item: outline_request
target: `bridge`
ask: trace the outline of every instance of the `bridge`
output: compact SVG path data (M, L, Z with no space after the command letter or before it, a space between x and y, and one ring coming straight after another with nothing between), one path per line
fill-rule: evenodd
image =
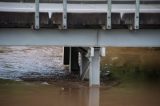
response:
M160 2L157 0L103 0L100 1L88 0L67 0L60 1L54 0L41 0L43 1L35 0L29 0L25 3L24 0L15 0L11 2L4 2L4 0L0 0L0 45L49 45L64 46L64 64L69 65L70 67L70 72L78 72L82 79L89 78L89 82L90 86L96 85L100 85L100 58L105 55L105 47L160 47Z

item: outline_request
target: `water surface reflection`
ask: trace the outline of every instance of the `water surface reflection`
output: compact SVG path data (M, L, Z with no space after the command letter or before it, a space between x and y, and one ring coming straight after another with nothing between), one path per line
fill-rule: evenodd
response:
M100 92L99 87L91 87L89 90L89 105L87 106L99 106L100 94Z
M119 84L121 85L111 88L108 89L107 86L102 86L99 88L90 88L80 83L76 82L69 82L73 84L71 85L66 83L68 82L56 82L49 85L44 85L40 83L30 83L24 82L12 83L5 82L1 83L0 84L0 106L159 106L160 102L160 86L157 85L159 84L138 85L130 84L132 85Z

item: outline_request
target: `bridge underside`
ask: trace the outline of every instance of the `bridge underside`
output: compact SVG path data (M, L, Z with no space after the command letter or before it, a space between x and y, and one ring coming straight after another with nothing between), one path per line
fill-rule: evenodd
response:
M0 45L48 45L65 46L86 47L105 47L109 46L118 47L160 47L160 30L158 29L144 29L131 31L123 29L104 30L88 29L73 29L65 30L45 29L41 29L37 31L31 29L23 28L0 28Z
M64 49L64 64L70 65L70 71L79 71L82 80L83 79L88 76L89 78L90 85L100 85L100 58L105 55L105 51L104 47L160 47L160 4L159 0L112 0L114 1L108 0L107 2L103 0L96 1L94 0L68 0L70 1L63 0L63 3L56 3L60 1L60 0L42 0L39 4L39 0L14 0L11 2L6 2L7 0L0 0L0 45L8 46L13 45L25 46L30 45L52 45L70 47ZM76 2L78 1L82 3Z

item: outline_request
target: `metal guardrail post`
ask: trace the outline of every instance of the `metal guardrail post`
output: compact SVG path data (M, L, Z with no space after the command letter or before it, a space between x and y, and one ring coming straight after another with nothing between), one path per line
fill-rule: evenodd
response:
M39 23L39 0L35 0L35 29L39 29L40 28Z
M63 18L62 16L63 20L62 18L63 22L63 26L62 27L63 29L67 29L67 0L63 0Z
M111 29L112 25L111 27L111 14L112 4L112 0L108 0L108 6L107 19L106 23L107 21L106 26L107 29Z
M139 18L140 6L140 0L136 0L135 13L134 26L135 29L139 29Z

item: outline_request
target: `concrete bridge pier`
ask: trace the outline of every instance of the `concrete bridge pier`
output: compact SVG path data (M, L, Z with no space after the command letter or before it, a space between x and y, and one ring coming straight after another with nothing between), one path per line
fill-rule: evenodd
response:
M70 67L71 73L75 73L75 72L79 74L80 74L80 76L82 80L87 79L89 79L89 86L99 86L100 84L100 64L101 56L105 56L105 48L95 47L90 47L92 48L86 47L88 48L76 47L72 47L66 48L65 46L64 51L64 63L69 65Z
M100 48L91 48L90 51L90 62L89 77L89 85L92 86L99 86L100 84L100 53L101 55L100 51L101 52Z
M101 56L105 56L105 48L95 47L94 48L92 47L88 49L88 53L84 55L83 53L81 56L81 63L80 67L82 68L80 68L82 72L81 71L82 75L81 76L82 80L85 79L89 79L89 86L99 86L100 84L100 66Z

